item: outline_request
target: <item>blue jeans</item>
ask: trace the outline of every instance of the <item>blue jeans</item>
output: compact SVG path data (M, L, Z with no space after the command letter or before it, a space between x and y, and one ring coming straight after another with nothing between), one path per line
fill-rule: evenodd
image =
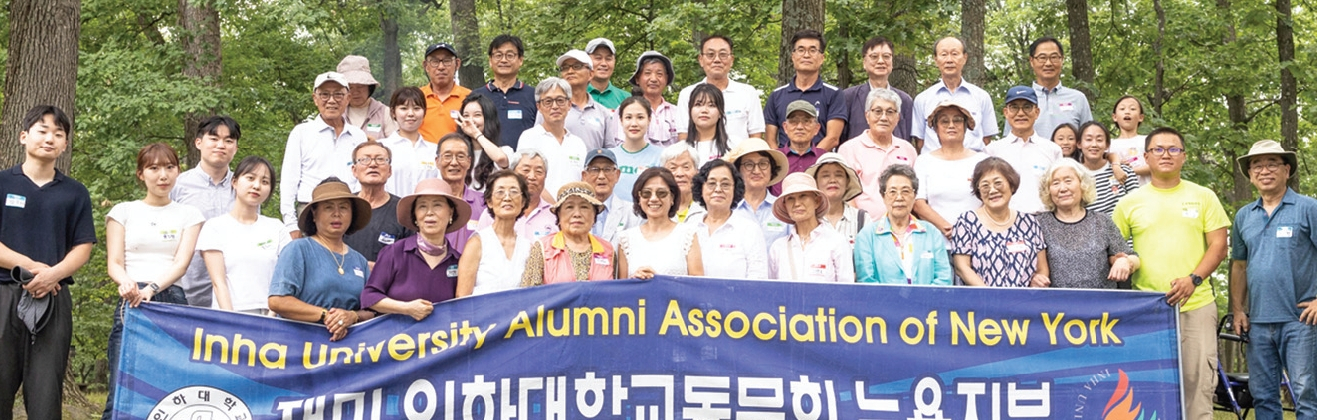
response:
M112 416L114 402L118 380L117 374L120 356L123 330L122 312L127 308L127 302L122 300L113 313L113 324L108 343L107 356L110 375L108 384L106 405L102 415L102 420L109 420ZM182 288L177 285L173 285L164 289L152 297L152 302L187 305L185 293ZM147 283L138 282L139 289L145 288Z
M1255 420L1282 419L1282 411L1280 399L1280 385L1282 381L1282 369L1287 372L1296 405L1298 419L1317 419L1317 326L1309 325L1296 321L1280 323L1255 323L1250 325L1248 352L1247 358L1249 367L1249 387L1254 399Z

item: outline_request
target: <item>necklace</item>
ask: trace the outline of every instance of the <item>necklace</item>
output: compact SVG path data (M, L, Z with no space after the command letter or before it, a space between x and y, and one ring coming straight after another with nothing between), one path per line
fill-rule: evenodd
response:
M1008 210L1008 216L1005 221L1000 221L994 218L990 212L985 208L983 213L987 216L987 218L994 226L1001 227L1009 227L1011 223L1013 216L1013 212Z
M331 258L337 266L337 270L339 275L344 275L345 271L344 272L343 265L345 264L347 255L345 254L343 255L343 259L340 261L337 254L327 245L318 237L314 237L317 243L323 247L331 254Z

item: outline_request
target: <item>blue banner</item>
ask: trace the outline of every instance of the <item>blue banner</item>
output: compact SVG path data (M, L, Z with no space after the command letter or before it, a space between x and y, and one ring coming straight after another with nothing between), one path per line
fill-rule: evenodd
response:
M460 299L436 305L433 314L421 321L393 314L353 327L345 339L332 343L324 326L241 314L152 303L127 311L115 409L116 419L649 419L1115 419L1173 419L1181 417L1176 311L1158 294L1144 292L849 285L659 277L649 281L626 280L553 285Z

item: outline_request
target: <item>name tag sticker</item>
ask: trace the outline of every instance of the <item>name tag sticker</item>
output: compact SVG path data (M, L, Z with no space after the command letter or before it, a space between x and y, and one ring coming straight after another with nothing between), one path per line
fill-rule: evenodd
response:
M785 224L775 221L771 221L766 223L765 222L765 227L771 230L776 231L780 231L785 229Z
M451 265L447 268L446 272L447 276L451 278L452 277L456 277L458 274L458 266L456 265Z
M724 243L726 244L721 244L720 243L719 248L724 249L735 249L737 245L733 244L728 244Z
M387 245L391 245L396 241L396 237L386 232L381 232L378 238L378 242Z
M610 265L610 260L605 257L597 256L593 258L594 264L603 266L607 266Z
M367 124L366 127L365 131L381 131L382 127L382 124L374 123L372 124Z
M922 260L923 259L932 259L934 258L934 254L930 252L926 252L921 255Z
M1007 252L1012 254L1025 252L1029 250L1029 248L1027 244L1021 241L1017 241L1013 242L1007 242Z
M1289 226L1282 226L1277 228L1276 233L1276 238L1289 238L1293 237L1293 228Z
M25 208L26 198L25 196L14 194L7 194L6 197L5 207Z
M522 110L518 109L508 109L508 120L522 120L523 116Z
M358 277L360 277L364 278L364 273L362 269L360 268L354 268L352 273Z
M1074 108L1074 104L1071 102L1068 102L1064 103L1060 103L1058 106L1061 111L1072 111Z
M1187 207L1182 209L1182 217L1187 218L1197 218L1199 215L1199 209L1191 207Z
M822 276L826 274L827 268L827 264L817 264L810 266L811 274L818 276Z
M161 240L164 242L170 242L174 241L178 239L179 235L177 230L160 230Z

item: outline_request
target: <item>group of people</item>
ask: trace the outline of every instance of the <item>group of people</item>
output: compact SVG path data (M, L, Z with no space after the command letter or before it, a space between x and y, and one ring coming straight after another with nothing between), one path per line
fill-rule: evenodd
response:
M940 80L914 98L888 84L894 45L878 36L863 45L865 83L843 90L821 82L826 43L819 32L801 31L791 39L795 77L761 103L759 90L731 79L732 39L716 35L703 39L696 53L707 78L681 90L675 105L664 98L675 75L670 58L652 50L641 53L631 79L635 95L611 85L617 50L602 37L556 58L560 74L531 85L516 78L526 52L519 37L496 36L487 50L493 79L474 91L456 84L457 51L445 42L428 47L423 62L430 83L396 90L385 104L371 97L378 86L364 57L350 56L312 83L317 116L291 129L281 167L254 155L231 167L241 134L238 122L221 115L200 122L195 143L202 159L186 172L169 145L147 144L137 155L137 176L147 192L141 200L116 204L106 219L107 270L123 301L115 313L108 358L117 365L122 311L146 301L185 304L323 324L332 341L345 338L354 324L388 313L424 320L437 303L466 296L555 283L664 275L815 282L1111 289L1121 284L1165 293L1169 304L1179 306L1187 417L1210 417L1216 362L1214 288L1203 284L1226 257L1229 219L1214 192L1180 177L1188 146L1179 131L1162 127L1140 136L1143 111L1137 97L1120 98L1112 112L1116 133L1094 121L1084 93L1059 85L1064 54L1059 40L1043 37L1029 46L1036 82L1006 91L1000 131L991 94L963 80L964 42L948 37L934 45ZM61 293L96 241L87 190L52 166L73 127L57 107L38 107L28 114L21 137L28 159L0 178L7 202L0 212L0 266L30 270L31 281L0 273L0 326L0 418L8 418L20 382L32 419L58 413L60 377L33 372L63 372L71 329L69 293ZM1317 261L1317 202L1285 187L1298 161L1274 142L1262 141L1238 161L1262 196L1235 216L1230 284L1237 327L1254 331L1250 363L1260 419L1277 411L1280 370L1287 369L1301 413L1313 414L1317 396L1317 314L1310 265ZM25 305L30 300L50 302L49 314L21 329ZM262 216L260 209L278 185L282 220Z

